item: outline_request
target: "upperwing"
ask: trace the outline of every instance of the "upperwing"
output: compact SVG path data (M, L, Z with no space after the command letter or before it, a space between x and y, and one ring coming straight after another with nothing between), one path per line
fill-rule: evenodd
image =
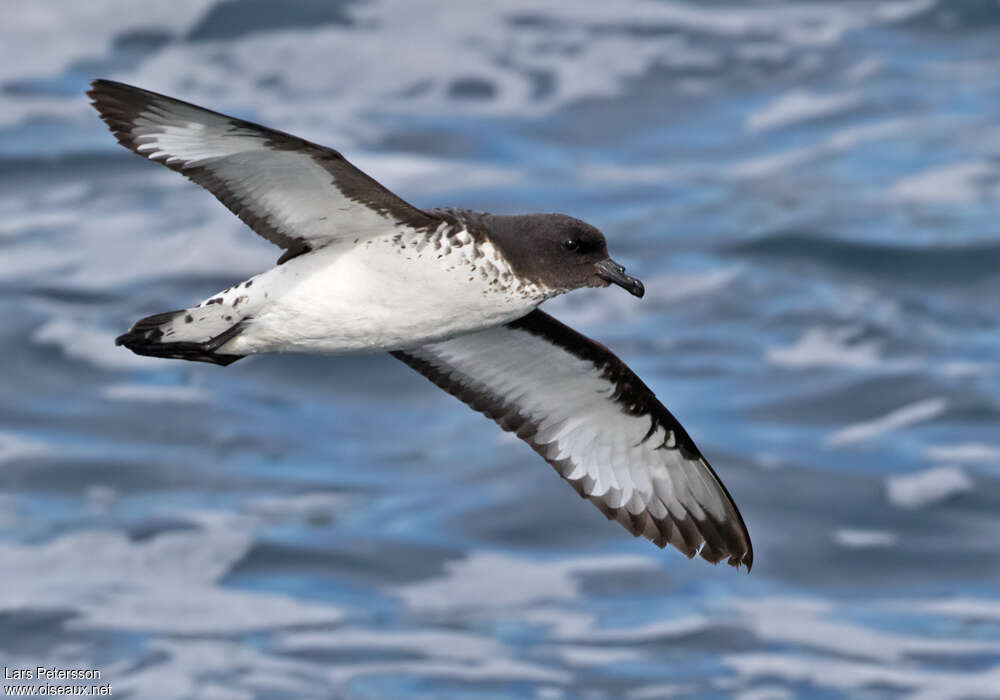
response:
M338 239L361 238L381 234L398 225L420 228L436 224L435 217L405 202L347 161L339 152L288 134L129 85L107 80L95 80L87 94L120 143L134 152L180 172L209 191L257 233L286 250L279 263Z

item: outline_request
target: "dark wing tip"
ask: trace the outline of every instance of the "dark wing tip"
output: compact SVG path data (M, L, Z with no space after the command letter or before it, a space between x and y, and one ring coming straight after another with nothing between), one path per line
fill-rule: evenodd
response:
M754 558L752 541L743 516L727 488L713 468L691 441L691 445L698 454L698 458L714 479L730 507L734 516L733 520L740 536L739 540L732 540L733 530L724 530L719 534L730 535L727 543L729 551L739 551L745 543L745 546L741 554L732 554L727 562L731 565L738 568L741 564L746 566L747 572L751 571Z
M699 556L714 565L724 560L733 567L745 565L749 574L753 561L752 545L742 520L736 523L738 531L724 522L717 522L710 519L699 520L689 515L681 521L668 516L659 520L646 511L636 516L623 507L610 507L601 496L587 495L583 478L575 480L565 479L581 497L592 502L608 520L617 522L635 537L643 536L662 550L671 545L689 559ZM542 451L532 445L559 474L563 474L564 465L557 460L548 459ZM736 537L737 532L742 533L741 537Z
M502 394L485 391L462 374L465 370L455 369L433 350L397 351L392 354L441 388L498 423L502 429L513 431L542 457L584 498L590 500L607 519L616 521L635 537L642 536L661 548L671 545L689 558L698 555L714 564L726 559L733 566L745 565L749 572L753 561L752 547L744 521L730 495L686 432L634 373L606 348L584 337L537 310L505 326L540 336L580 359L588 360L603 378L618 388L608 399L618 403L623 413L639 420L652 419L654 425L674 434L677 439L670 445L646 445L652 456L661 450L677 451L682 458L694 462L699 473L710 476L723 509L716 517L711 509L684 506L683 516L668 508L663 517L656 517L648 506L636 515L617 499L606 500L606 493L593 495L593 478L586 474L572 479L567 476L575 470L570 460L551 450L551 442L540 442L535 439L538 425L518 404Z
M151 100L152 94L144 90L123 83L102 79L97 79L91 82L91 87L86 93L94 107L122 146L134 151L137 145L131 133L135 120Z
M111 99L130 100L128 99L144 98L148 101L151 98L164 96L129 84L101 78L91 80L90 87L86 93L94 103Z
M698 462L711 476L722 495L722 499L731 512L723 522L710 519L699 521L690 514L682 521L670 523L670 516L654 523L660 533L645 532L643 526L627 517L619 517L618 509L610 509L602 505L601 499L590 498L610 520L616 520L635 536L643 535L662 548L670 544L690 558L697 554L714 564L725 559L733 566L745 565L749 573L753 562L753 551L750 536L743 517L728 490L682 425L656 397L652 390L609 349L537 309L507 325L545 338L581 359L590 361L617 389L612 397L626 414L637 416L648 416L652 423L645 439L650 439L658 427L664 429L664 434L676 438L673 447L663 443L656 449L677 450L684 459ZM561 475L567 472L548 459L544 451L532 445ZM672 528L677 529L678 537L671 539ZM575 486L586 498L585 492Z
M92 103L102 114L105 107L118 102L126 101L131 97L133 98L145 92L140 89L126 84L104 79L96 79L90 82L90 88L86 92Z
M90 81L90 88L88 89L86 94L95 100L102 92L113 89L118 87L127 86L123 83L102 78L98 78Z
M92 80L89 84L90 88L86 92L87 96L91 98L93 102L98 99L102 92L115 86L120 85L120 83L102 78Z

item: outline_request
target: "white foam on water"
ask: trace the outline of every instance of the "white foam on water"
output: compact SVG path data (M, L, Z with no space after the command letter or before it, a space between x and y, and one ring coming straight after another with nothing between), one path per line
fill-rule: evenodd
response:
M761 452L753 456L754 464L762 470L767 471L774 471L788 466L788 459L780 454L771 452Z
M27 438L12 432L0 432L0 468L23 461L52 455L57 453L57 448L43 441L32 438ZM13 528L22 524L24 515L19 498L11 494L0 493L0 528Z
M895 686L897 679L913 673L902 687L917 697L930 698L958 676L950 660L1000 654L1000 640L972 638L959 632L953 635L929 635L923 630L904 632L884 628L834 600L800 597L724 599L716 602L711 614L697 614L618 628L598 628L593 618L579 616L560 623L562 612L551 606L517 615L523 621L543 622L549 618L558 624L550 629L550 639L572 640L571 648L588 645L580 662L600 663L600 652L606 650L613 654L621 650L642 651L641 645L683 644L683 637L711 633L727 634L737 630L754 636L761 643L751 653L725 655L723 663L736 671L736 679L717 678L716 685L736 692L746 690L748 684L767 680L769 691L779 697L786 691L785 682L797 689L803 681L824 688L856 692L882 682ZM1000 604L965 599L954 601L909 601L902 607L920 613L952 615L965 619L997 619L1000 615ZM852 534L850 546L888 546L886 533L856 530L863 542ZM791 649L790 653L759 653L759 646ZM987 684L966 682L961 686L966 694ZM950 661L925 663L927 657L945 657ZM871 604L876 611L892 606L876 601ZM946 697L964 697L960 691Z
M887 499L892 505L904 509L911 510L942 502L961 494L971 491L974 485L973 481L959 466L938 466L920 472L890 476L886 480Z
M673 182L689 182L704 174L705 169L697 164L671 165L639 165L635 164L621 165L610 163L583 163L574 168L574 177L583 182L622 187L644 185L663 187Z
M455 1L417 7L403 0L384 0L344 8L352 26L327 25L256 32L223 40L174 41L112 77L197 101L214 101L216 108L255 113L260 119L275 120L309 138L322 134L350 144L362 129L376 129L362 117L366 108L376 103L388 111L453 110L499 114L543 113L582 99L616 97L630 80L660 66L679 72L681 87L725 69L734 56L756 61L754 53L728 52L727 47L771 45L785 50L834 47L848 34L876 24L898 22L913 13L914 3L876 2L848 7L831 4L791 5L776 13L771 7L694 5L686 2L577 2L570 6L554 1L516 0L498 5ZM143 9L125 0L97 0L88 3L60 0L44 5L18 0L0 32L0 81L56 77L76 63L108 57L115 37L139 30L157 30L176 38L188 32L214 3L209 0L186 0ZM12 125L31 118L87 119L85 99L29 94L8 96L0 113L0 125ZM455 98L455 85L464 80L489 87L479 99ZM539 93L531 75L551 75L547 92ZM647 37L628 31L637 25L661 30ZM413 52L412 36L434 36ZM694 37L690 33L725 40L724 46ZM259 99L271 88L276 98ZM267 87L277 74L279 87ZM511 21L525 16L538 22ZM44 43L46 52L33 50Z
M226 640L186 639L156 639L145 646L146 662L137 664L132 659L107 669L107 676L114 679L113 690L130 696L166 700L187 700L191 698L207 698L211 700L247 700L264 695L281 694L306 700L322 697L317 689L325 686L327 681L314 665L265 653L248 644Z
M79 203L92 196L94 188L91 182L82 181L63 184L53 184L43 190L35 191L31 193L48 207Z
M168 634L226 634L299 625L336 623L343 614L331 605L303 602L281 594L250 592L218 586L221 579L248 552L253 540L249 534L230 528L216 527L166 532L141 541L133 541L121 532L106 530L74 532L40 544L0 543L0 557L12 573L0 580L0 610L72 611L75 617L66 624L74 628L94 630L134 630L138 632Z
M882 343L877 340L858 340L860 329L852 326L835 328L817 327L806 329L800 337L790 345L768 348L766 352L767 361L776 365L793 368L840 367L858 369L867 369L880 368L885 364L882 355Z
M390 108L406 104L408 109L440 109L444 104L463 111L521 114L551 110L572 101L619 95L625 81L658 65L703 72L724 65L725 54L707 42L693 42L682 36L666 37L666 31L698 32L732 40L762 41L765 36L777 44L795 46L831 46L847 33L883 20L867 6L848 10L837 6L792 6L777 14L765 8L697 6L679 2L621 2L612 7L600 2L573 3L515 1L499 5L453 2L418 8L402 0L387 0L348 9L356 21L353 27L326 26L258 33L228 41L169 46L152 57L127 78L164 92L186 86L194 98L213 95L233 106L253 107L263 118L294 119L296 129L315 133L317 123L340 119L336 114L356 114L362 105L378 102ZM261 81L275 74L278 65L284 88L300 95L292 108L275 99L267 106L252 97L261 93ZM457 100L451 95L454 82L470 78L490 86L489 97L481 100ZM615 31L594 32L595 27L657 26L665 31L648 41ZM552 74L551 91L537 95L528 72ZM423 43L419 52L412 52L409 38L420 32L433 33L436 41ZM539 18L544 28L510 21L525 16ZM221 54L228 60L209 60ZM345 119L339 128L350 128Z
M824 442L829 446L840 447L871 441L887 433L922 422L932 420L942 415L949 405L946 399L938 397L922 400L903 406L877 418L848 425L829 435Z
M354 8L360 23L348 28L331 26L260 33L230 41L167 46L132 73L117 77L227 112L251 113L254 119L336 147L379 137L378 123L363 117L376 104L381 112L436 113L444 110L477 114L523 115L544 113L574 100L590 97L613 97L621 93L625 79L640 75L658 61L687 53L674 42L636 42L633 38L614 33L595 35L587 30L583 17L569 16L561 23L557 6L550 6L557 19L555 35L547 38L548 49L541 48L538 35L529 28L517 28L506 20L511 14L547 12L535 4L513 3L502 8L466 3L443 3L418 9L407 3L381 2ZM455 85L470 80L487 88L489 96L479 99L454 98ZM278 65L283 94L289 91L297 96L291 101L269 97L260 84L274 76ZM552 91L539 97L526 69L553 74ZM419 52L410 51L412 36L423 31L436 37L434 42L423 42ZM518 57L512 61L500 59L507 54ZM624 13L640 4L622 6ZM574 51L572 60L567 60L567 51ZM211 60L222 54L226 61ZM550 50L559 45L566 51Z
M919 173L901 178L888 189L886 197L890 202L913 204L967 204L1000 196L1000 187L996 183L998 172L997 166L988 161L967 161L932 168Z
M666 698L681 697L679 698L697 697L698 689L697 685L693 684L675 683L658 683L640 686L632 689L627 692L626 697L630 700L662 700Z
M119 492L114 488L98 484L95 484L87 487L84 493L84 498L88 512L98 514L107 512L113 508L119 500L120 496Z
M0 465L10 463L18 460L50 454L55 450L44 442L34 439L25 438L15 433L0 432Z
M0 29L0 85L17 80L48 79L58 77L75 64L105 57L111 53L113 40L127 32L155 30L176 36L188 30L215 0L183 0L146 6L126 0L96 0L92 2L78 2L74 0L47 0L41 3L30 0L9 0L4 5L4 21ZM33 94L6 96L0 106L0 126L8 126L29 119L83 119L87 117L86 98L82 95L70 98Z
M667 274L651 278L647 287L647 292L652 299L669 304L676 303L698 297L710 295L723 290L727 288L745 272L744 267L740 265L732 265L693 274Z
M108 400L115 401L145 403L205 403L211 401L212 393L202 387L179 385L180 386L119 383L106 386L101 391L101 396Z
M916 600L908 601L899 604L902 609L931 614L972 623L995 623L1000 622L1000 601L988 599L968 597L951 597L935 600Z
M817 143L790 148L780 152L743 159L731 165L727 170L730 177L739 180L771 177L805 164L840 155L857 147L874 142L905 137L909 132L921 129L921 121L915 118L894 118L848 127L844 127L834 131Z
M632 627L595 628L584 631L572 636L590 642L615 643L645 643L654 641L675 639L705 631L713 627L714 621L708 616L695 614L681 617L655 621Z
M938 0L893 0L895 1L880 3L874 10L879 20L890 23L904 22L927 12L938 6Z
M774 682L778 679L796 687L804 683L823 689L838 691L853 697L860 697L888 687L905 694L907 700L967 700L971 698L1000 698L1000 668L991 668L970 673L966 671L929 670L913 664L889 664L878 662L823 658L808 654L748 653L723 655L722 663L736 672L738 678L729 685L740 687L760 681Z
M327 679L336 684L344 684L362 676L414 676L422 678L436 678L469 683L498 682L525 682L567 684L572 680L572 674L564 670L551 668L549 664L539 664L512 659L496 658L472 665L465 661L448 662L435 660L371 662L331 667L326 670Z
M379 154L360 152L350 156L349 160L365 172L370 174L392 191L403 194L405 199L431 196L439 192L470 189L500 187L511 185L519 181L523 175L516 170L474 161L461 161L408 154ZM431 209L441 204L430 204Z
M317 662L295 658L293 654L272 654L258 649L253 645L221 639L158 639L147 646L149 660L145 663L108 667L107 676L116 678L115 689L137 696L167 700L185 700L189 698L251 698L277 695L311 700L331 697L331 692L338 696L352 680L368 676L434 678L465 682L533 682L560 685L570 681L569 673L536 664L500 657L470 663L466 658L452 661L433 659L374 661Z
M988 376L997 373L997 365L991 363L987 363L974 361L951 361L940 364L939 370L944 377L955 379L968 379Z
M54 347L70 359L86 363L98 369L116 371L134 370L138 369L151 370L164 367L169 361L164 359L144 357L136 355L124 348L115 346L116 332L87 325L69 318L52 319L36 329L30 339L37 345Z
M850 83L861 83L880 73L885 66L885 59L877 55L872 55L859 60L845 70L844 76Z
M112 40L123 33L140 29L161 31L175 35L188 29L213 4L214 0L179 0L163 5L140 6L129 0L99 0L83 3L72 0L50 0L40 3L29 0L9 0L5 5L4 21L0 46L0 83L16 78L43 78L58 74L71 64L86 59L100 58L109 50ZM37 50L44 45L44 51Z
M735 692L733 695L734 700L790 700L796 696L788 689L775 686L764 685Z
M909 658L924 655L944 655L954 657L973 654L1000 652L1000 641L970 639L966 637L930 637L922 633L907 634L877 629L836 617L838 609L834 602L812 598L766 598L753 600L737 601L733 604L739 616L734 622L750 631L763 641L853 659L862 659L882 665L902 666Z
M455 679L504 680L526 680L562 683L568 681L568 674L516 658L520 650L489 637L462 630L425 627L417 630L373 629L348 627L330 631L289 632L276 636L273 648L287 655L303 654L308 655L324 654L332 657L345 652L355 656L363 654L368 658L382 654L417 656L417 661L407 661L393 669L394 662L368 661L346 664L330 664L330 673L340 683L365 675L396 673L419 676L436 676Z
M594 616L552 604L534 605L516 614L519 621L545 625L549 633L545 648L551 649L570 665L589 666L638 660L632 653L644 653L643 645L683 644L683 637L708 633L726 634L736 630L755 636L762 646L791 649L788 654L751 652L725 656L725 664L737 672L737 679L717 679L717 687L743 691L748 683L769 680L768 691L778 697L785 691L784 682L796 687L802 682L843 691L857 691L882 682L892 685L908 671L914 674L902 687L920 697L930 698L956 678L951 661L926 663L927 657L972 658L1000 653L1000 641L961 635L928 635L925 631L899 632L869 623L832 599L796 597L720 600L711 614L698 614L617 628L597 627ZM905 603L905 610L972 620L994 620L1000 618L1000 605L989 601L959 599L942 601L920 600ZM850 546L888 546L887 532L853 531L862 534L863 543L852 535ZM983 684L964 683L964 692L987 687ZM875 610L888 609L885 603L872 602ZM652 690L645 696L636 688L637 697L656 697ZM816 673L806 672L813 664L822 670ZM840 678L829 672L836 668L843 672ZM963 697L961 692L946 697ZM561 639L567 644L552 644Z
M839 93L819 94L796 88L776 98L769 104L748 115L745 122L747 130L752 133L783 127L829 116L853 109L860 105L862 98L860 92L852 91Z
M615 556L571 559L560 561L536 561L496 552L474 552L464 559L447 563L443 576L401 586L392 591L407 607L416 612L439 613L462 610L478 610L520 607L539 602L565 601L577 599L580 594L579 575L593 572L656 569L657 565L654 558L634 556Z
M611 289L579 289L572 294L562 295L546 302L544 306L545 311L555 316L562 322L578 328L583 332L590 328L597 328L616 321L626 320L639 315L642 310L634 297L627 293L617 294L624 291L617 288Z
M336 623L342 616L339 610L326 604L308 603L287 595L271 593L252 593L226 589L166 590L146 588L140 591L118 592L112 604L83 605L84 619L71 623L71 627L129 630L144 633L154 632L174 634L232 634L267 630L288 626Z
M823 145L812 145L791 148L778 152L739 160L731 165L728 169L728 173L734 180L754 180L774 176L782 172L830 154L830 147Z
M51 287L86 291L112 290L119 291L133 282L184 277L217 277L238 282L273 265L278 250L254 240L256 237L244 228L236 218L194 186L181 196L176 211L190 211L210 203L205 217L199 224L182 224L171 219L175 204L166 204L162 210L143 210L138 198L131 202L136 208L123 206L118 195L106 195L106 203L116 211L86 207L74 210L75 221L42 241L29 239L10 250L10 264L0 271L0 279L28 282L39 279L49 280ZM118 196L120 202L113 204L110 200ZM123 256L127 256L127 264L122 263ZM200 203L198 197L207 197Z
M539 626L546 629L549 636L559 639L578 639L588 635L596 625L597 620L595 615L577 608L560 604L546 604L533 604L530 608L519 611L518 617L526 623Z
M771 686L762 686L740 691L734 694L734 700L791 700L796 696L788 689Z
M562 295L546 303L545 310L555 315L563 322L573 326L598 327L648 313L633 297L616 288L602 289L579 289L571 295ZM733 265L691 274L683 273L665 274L643 280L646 287L646 294L643 301L669 305L722 292L741 276L744 269L741 265Z
M240 505L240 511L263 521L281 521L291 519L314 521L325 521L334 519L352 502L352 498L342 493L313 492L288 496L255 498Z
M22 212L18 214L5 216L0 221L0 237L14 237L19 234L35 229L64 228L75 224L79 216L68 210L60 211Z
M877 530L839 529L834 532L833 537L834 542L841 546L853 549L876 548L889 547L895 545L898 541L898 535L889 531Z
M457 659L471 661L484 661L506 655L510 650L503 644L493 639L468 632L446 629L392 630L344 627L333 631L313 632L288 632L278 636L274 642L275 648L288 652L309 652L365 649L383 652L387 651L435 657L441 659Z
M933 461L969 464L1000 464L1000 445L974 442L930 446L926 451L926 456Z
M563 645L551 646L551 651L564 662L570 666L588 668L640 661L647 655L642 651L632 648L617 648L604 646Z

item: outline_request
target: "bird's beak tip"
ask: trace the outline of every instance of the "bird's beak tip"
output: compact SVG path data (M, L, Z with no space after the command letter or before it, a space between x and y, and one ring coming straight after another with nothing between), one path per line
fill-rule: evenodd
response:
M599 276L606 281L618 285L636 297L641 298L644 296L645 290L643 283L639 280L630 276L625 273L625 268L609 258L596 264Z

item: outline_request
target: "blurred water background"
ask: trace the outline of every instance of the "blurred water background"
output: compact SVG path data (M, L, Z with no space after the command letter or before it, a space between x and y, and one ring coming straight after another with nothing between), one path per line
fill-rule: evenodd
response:
M980 0L705 2L477 2L193 0L7 0L0 23L0 566L0 656L6 666L99 667L117 697L152 698L840 698L1000 698L1000 366L997 353L1000 288L1000 2ZM613 287L558 299L545 309L617 350L686 424L738 501L756 545L753 574L691 560L632 538L575 495L532 451L389 357L255 357L228 368L143 359L113 345L113 337L142 315L182 307L272 265L278 254L199 187L118 147L82 94L94 76L118 79L288 130L334 147L417 206L464 206L498 212L563 211L605 230L613 255L647 283L642 302Z

